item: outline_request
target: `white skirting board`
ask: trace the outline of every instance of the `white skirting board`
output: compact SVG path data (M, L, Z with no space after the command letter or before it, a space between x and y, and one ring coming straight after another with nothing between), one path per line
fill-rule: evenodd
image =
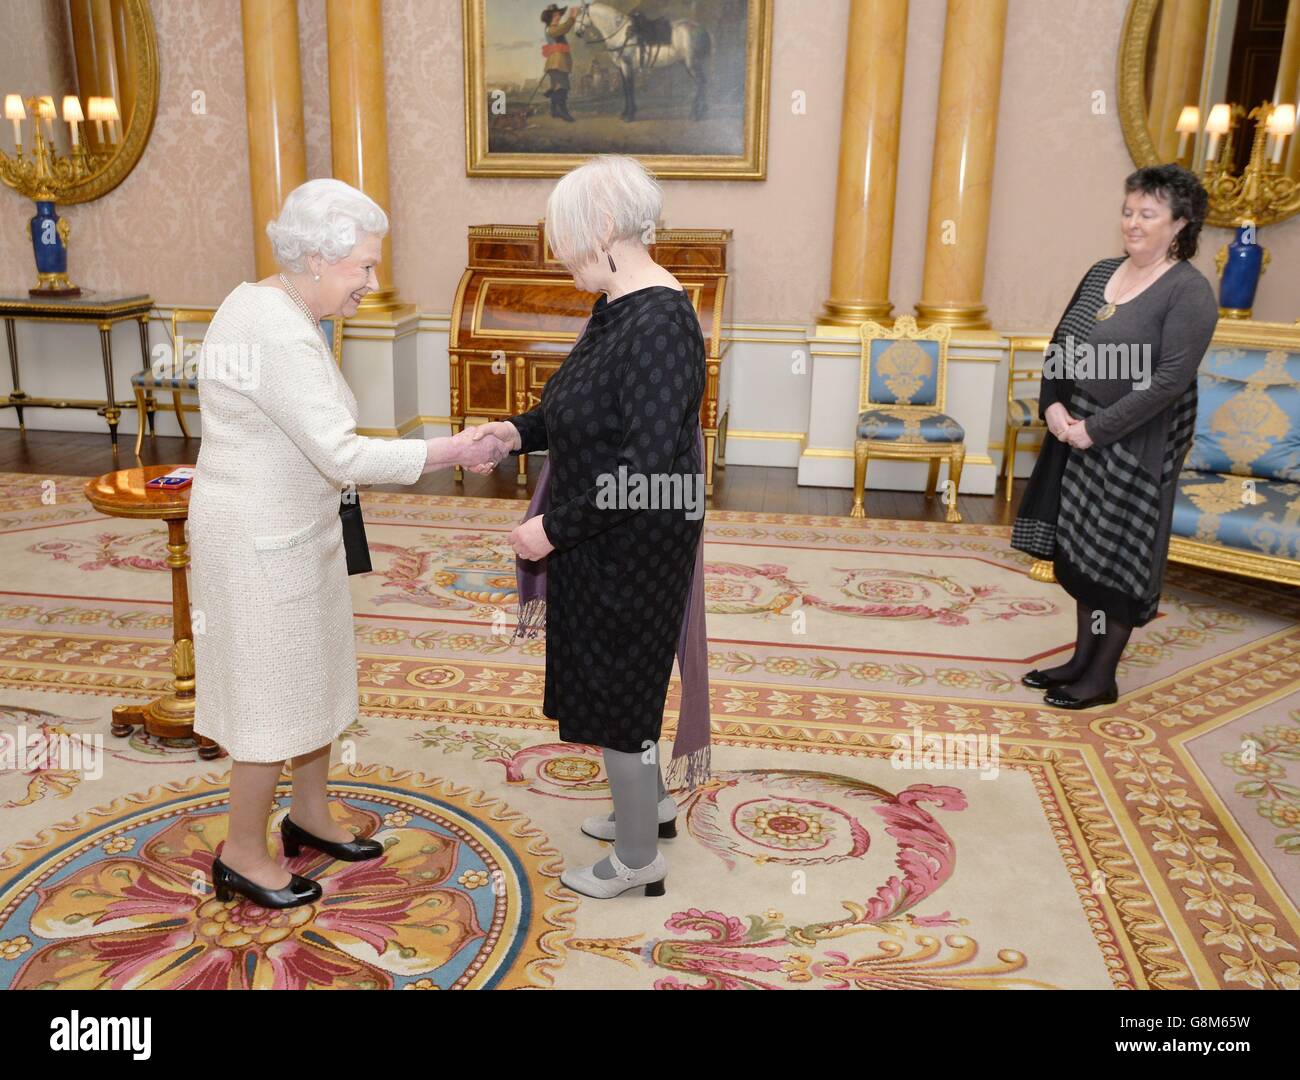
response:
M797 468L799 484L848 488L853 484L853 444L858 402L859 345L856 337L819 333L812 325L738 324L727 328L719 404L727 413L727 464ZM346 326L342 369L358 400L364 434L430 436L449 432L448 315L412 315L395 326L357 320ZM993 493L1001 459L1006 387L1006 340L997 332L957 332L949 347L948 411L966 430L967 457L961 485L962 493ZM92 327L20 321L17 326L24 390L33 395L102 400L104 388L98 338ZM129 377L141 364L136 325L124 322L113 329L116 394L124 408L119 430L128 447L136 435L136 417ZM868 464L868 489L923 491L927 472L925 464L880 460ZM105 421L92 410L28 408L27 428L108 433ZM151 349L164 348L169 340L171 307L159 307L150 323ZM159 408L156 421L159 435L179 435L173 412ZM1017 454L1017 476L1029 475L1035 455L1032 449ZM0 427L16 428L16 411L0 409ZM191 434L202 434L201 415L186 413ZM8 391L8 363L0 364L0 387Z

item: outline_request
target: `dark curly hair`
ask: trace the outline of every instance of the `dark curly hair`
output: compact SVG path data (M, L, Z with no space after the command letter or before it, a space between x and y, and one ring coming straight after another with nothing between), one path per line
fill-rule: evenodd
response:
M1197 251L1199 237L1208 209L1208 194L1195 174L1175 163L1163 165L1143 167L1130 174L1125 181L1125 195L1139 192L1156 197L1169 205L1173 220L1186 220L1186 225L1176 234L1173 245L1176 258L1184 260L1194 257Z

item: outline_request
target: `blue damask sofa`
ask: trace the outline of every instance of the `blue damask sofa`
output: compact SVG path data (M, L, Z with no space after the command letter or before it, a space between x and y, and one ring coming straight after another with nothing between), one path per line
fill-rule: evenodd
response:
M1179 562L1275 581L1300 584L1300 325L1221 321L1200 368L1196 436L1179 480L1173 517L1170 557Z

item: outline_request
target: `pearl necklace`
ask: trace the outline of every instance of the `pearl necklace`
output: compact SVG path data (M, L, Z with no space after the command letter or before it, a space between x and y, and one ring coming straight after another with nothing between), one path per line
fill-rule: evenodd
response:
M287 294L310 321L315 329L319 332L320 328L318 319L286 276L282 272L277 276Z

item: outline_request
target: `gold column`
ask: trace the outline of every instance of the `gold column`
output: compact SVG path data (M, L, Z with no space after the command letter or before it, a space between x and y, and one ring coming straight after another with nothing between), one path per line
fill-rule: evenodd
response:
M1199 104L1200 85L1209 15L1209 0L1176 0L1162 9L1161 34L1157 55L1157 77L1162 80L1158 85L1153 77L1152 101L1149 113L1149 127L1159 162L1175 161L1180 137L1176 128L1183 106Z
M388 213L390 206L381 10L380 0L327 0L327 20L330 108L333 175L365 192ZM400 300L392 279L391 232L383 238L382 256L377 271L380 289L364 299L359 313L365 316L408 309Z
M96 33L94 0L70 0L69 13L78 92L84 109L92 96L108 96L112 91L112 81L109 73L100 71L102 66L112 61L112 57L104 58L99 53L100 38ZM82 124L81 133L88 151L103 152L111 147L106 129L102 140L98 135L97 125L93 123ZM56 99L56 108L61 112L61 100Z
M241 0L250 176L256 269L259 278L275 274L277 267L264 226L278 215L287 195L306 180L306 164L297 6L295 0Z
M119 78L120 99L118 104L122 120L123 134L134 112L138 72L135 66L138 60L131 51L130 24L125 0L112 0L111 6L115 59L115 64Z
M1273 100L1275 104L1289 103L1297 104L1300 97L1300 3L1290 3L1288 7L1277 82ZM1288 137L1281 164L1283 174L1293 177L1300 177L1300 151L1296 150L1300 142L1300 128L1296 133Z
M1160 126L1166 111L1165 104L1169 83L1169 68L1174 56L1172 45L1177 19L1178 0L1161 0L1156 20L1151 30L1152 46L1148 83L1147 126L1156 147L1156 158L1163 163L1166 159L1160 147Z
M855 326L867 320L889 322L892 312L889 290L908 11L908 0L851 0L844 81L830 294L819 322L824 325Z
M938 322L958 327L986 329L990 326L982 300L1007 4L1007 0L948 0L934 147L922 299L916 306L918 324L927 325Z

